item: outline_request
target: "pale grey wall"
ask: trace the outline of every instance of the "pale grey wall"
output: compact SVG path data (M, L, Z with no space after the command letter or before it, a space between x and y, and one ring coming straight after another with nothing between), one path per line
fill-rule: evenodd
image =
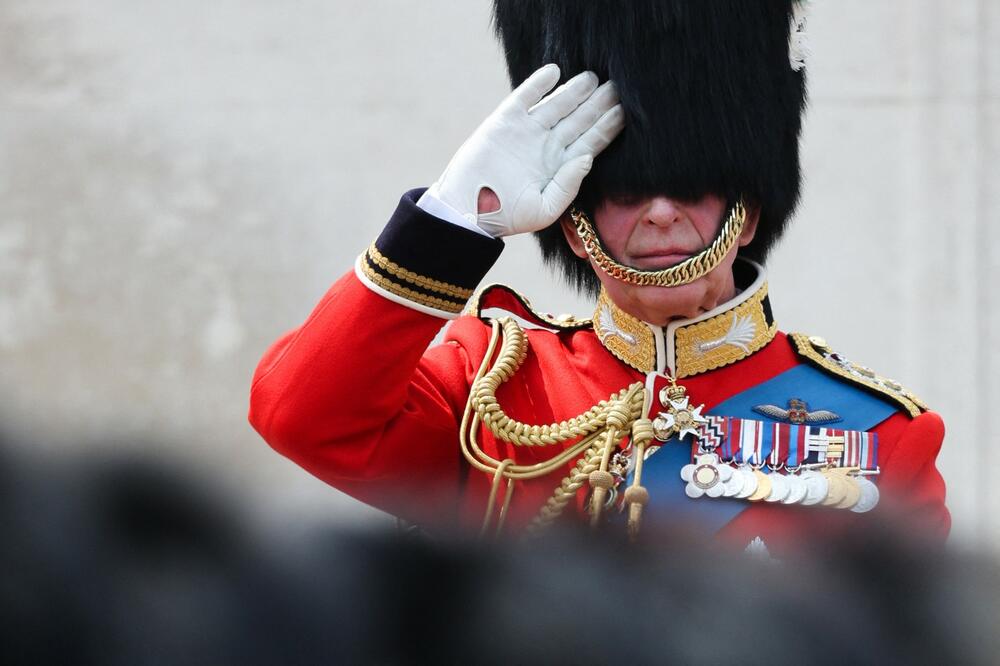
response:
M269 519L322 513L355 520L374 516L270 452L245 423L248 378L261 352L281 331L295 325L380 228L402 190L432 181L458 145L506 92L505 73L489 31L487 1L187 0L8 0L0 5L0 407L8 422L36 433L37 446L59 451L116 430L125 442L154 440L238 489ZM992 0L830 0L814 3L809 68L812 98L804 136L805 195L794 226L772 261L772 294L781 327L821 334L846 354L904 382L943 414L950 430L942 460L959 537L1000 545L1000 494L989 481L1000 474L992 406L1000 399L999 317L992 289L1000 274L995 226L1000 76L1000 4ZM587 311L537 266L537 255L529 239L515 239L487 279L513 282L547 310Z

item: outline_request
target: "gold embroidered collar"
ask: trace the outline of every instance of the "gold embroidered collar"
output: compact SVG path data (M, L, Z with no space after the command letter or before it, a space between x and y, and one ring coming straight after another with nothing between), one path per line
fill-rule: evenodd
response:
M612 354L640 372L666 372L678 378L689 377L739 361L758 351L774 338L777 328L770 313L767 295L767 285L764 267L742 258L737 273L748 272L752 278L749 285L730 300L695 318L671 321L666 327L654 326L626 313L617 306L602 288L593 318L594 329L602 343Z

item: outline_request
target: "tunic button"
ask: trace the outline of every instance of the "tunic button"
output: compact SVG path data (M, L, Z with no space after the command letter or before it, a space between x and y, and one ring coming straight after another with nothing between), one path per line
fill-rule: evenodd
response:
M824 338L817 336L810 336L808 339L810 343L815 347L822 350L828 350L829 346Z

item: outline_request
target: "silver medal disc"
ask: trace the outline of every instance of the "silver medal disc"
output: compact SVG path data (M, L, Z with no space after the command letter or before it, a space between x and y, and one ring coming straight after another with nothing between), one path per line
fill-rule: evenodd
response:
M736 496L737 498L744 499L748 498L756 492L758 484L757 478L749 466L741 466L739 470L744 478L744 484L742 489Z
M736 497L742 490L745 484L744 472L740 469L733 469L733 473L729 480L724 483L724 491L723 496L728 497Z
M806 496L801 503L805 505L815 505L821 502L826 498L829 488L829 482L821 473L813 470L807 470L800 475L807 488Z
M786 477L789 484L789 494L782 502L785 504L797 504L802 503L806 496L807 492L807 485L800 475L795 474L791 474Z
M764 500L768 502L780 502L787 497L790 489L786 476L780 473L775 472L768 475L771 481L772 487L771 493Z
M877 486L870 480L861 476L859 476L854 479L860 487L861 493L861 498L850 510L857 513L863 513L871 510L878 504L880 497L880 493Z

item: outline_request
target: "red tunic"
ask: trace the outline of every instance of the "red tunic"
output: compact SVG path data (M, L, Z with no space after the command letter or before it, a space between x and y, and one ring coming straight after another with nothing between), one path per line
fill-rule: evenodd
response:
M301 326L283 335L265 354L256 371L251 391L250 422L272 447L324 481L366 503L420 524L476 527L482 519L492 478L470 467L459 452L458 433L469 390L489 344L490 324L475 316L460 316L449 325L442 343L427 349L444 322L427 303L436 303L407 286L434 284L392 262L388 282L372 272L368 253L353 271L336 282ZM520 370L496 392L500 404L514 419L537 425L571 418L646 376L611 352L590 325L562 330L528 330L529 352ZM943 481L934 464L944 432L941 418L929 411L913 417L902 409L872 428L879 438L881 507L899 504L920 527L944 538L950 526ZM682 380L693 400L709 408L806 360L780 331L758 349L729 365L697 373ZM871 519L848 512L759 503L750 506L722 529L723 536L742 543L761 535L769 544L821 522ZM573 465L540 478L516 482L508 524L515 530L535 515ZM549 459L559 447L521 447L501 442L483 431L480 445L492 457L527 464ZM405 201L394 219L412 225L413 207ZM575 506L567 507L567 515L583 515L583 490ZM391 258L392 243L372 245Z

